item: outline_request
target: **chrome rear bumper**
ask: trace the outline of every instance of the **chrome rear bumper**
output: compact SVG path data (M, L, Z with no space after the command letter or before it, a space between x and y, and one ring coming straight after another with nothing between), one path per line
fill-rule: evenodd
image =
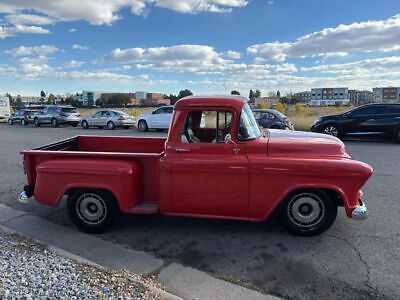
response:
M357 207L353 210L352 215L352 219L357 220L363 220L368 218L368 215L369 213L367 208L362 200L359 200L360 206Z

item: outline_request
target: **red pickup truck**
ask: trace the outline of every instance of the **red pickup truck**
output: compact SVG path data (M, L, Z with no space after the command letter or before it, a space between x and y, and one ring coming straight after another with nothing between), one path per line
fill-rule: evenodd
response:
M27 178L27 184L20 196L20 201L26 201L32 196L41 204L57 206L64 195L68 195L67 206L69 215L77 228L90 233L104 232L116 221L119 213L144 214L161 214L171 216L179 216L262 221L276 211L284 227L292 233L300 235L316 235L328 229L337 217L337 206L344 206L347 216L354 219L365 219L368 213L363 201L361 189L373 172L369 165L352 159L339 139L323 134L276 130L260 131L245 97L187 97L176 103L168 138L149 138L98 136L78 136L35 149L22 151Z

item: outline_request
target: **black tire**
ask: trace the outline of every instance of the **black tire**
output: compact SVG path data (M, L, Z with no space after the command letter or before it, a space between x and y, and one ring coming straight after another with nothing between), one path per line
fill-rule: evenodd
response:
M116 201L113 195L106 191L94 189L82 189L74 191L68 198L67 203L67 208L69 216L76 227L82 231L89 233L103 233L112 227L118 218L120 211Z
M34 122L35 127L40 127L40 123L38 118L36 118L35 117Z
M83 120L85 121L82 121L81 125L83 129L88 129L89 127L88 123L86 122L88 121Z
M282 225L286 230L295 235L306 236L312 236L320 234L330 228L337 216L337 206L325 191L321 190L301 190L290 194L280 205L278 209L279 218Z
M115 128L115 124L111 121L110 120L107 124L107 129L114 130Z
M56 128L58 127L58 123L57 119L53 118L51 120L51 127Z
M142 132L144 132L148 131L148 126L146 121L144 120L140 120L138 124L138 130Z
M10 118L8 119L8 123L10 126L14 124L13 120Z
M399 143L400 143L400 128L398 128L395 135L395 141Z
M25 126L28 125L28 122L24 119L21 120L21 125Z
M334 136L338 138L341 138L342 134L341 129L335 124L328 124L323 127L321 132L325 134Z

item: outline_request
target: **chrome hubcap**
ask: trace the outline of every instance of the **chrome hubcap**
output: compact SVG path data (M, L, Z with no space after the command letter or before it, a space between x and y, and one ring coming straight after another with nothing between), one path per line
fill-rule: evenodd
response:
M331 135L337 137L339 132L337 127L332 125L330 126L325 127L324 132L326 134Z
M93 225L99 224L99 223L103 222L106 217L107 212L107 208L105 202L101 197L96 194L92 193L86 193L81 195L76 203L76 208L79 218L86 223Z
M142 122L139 123L139 128L142 130L146 129L145 128L145 124Z
M322 220L324 216L325 212L325 206L322 200L318 196L314 194L305 193L296 196L289 201L288 209L287 213L291 221L297 225L303 227L307 228L319 224Z

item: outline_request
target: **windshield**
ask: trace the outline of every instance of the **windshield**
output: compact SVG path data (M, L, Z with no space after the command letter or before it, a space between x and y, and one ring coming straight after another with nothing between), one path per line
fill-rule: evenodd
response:
M261 136L261 131L248 104L245 104L245 105L242 110L239 123L239 127L238 134L237 136L238 140L248 140L255 139Z
M67 113L75 113L77 112L76 108L63 107L61 110L62 112Z

